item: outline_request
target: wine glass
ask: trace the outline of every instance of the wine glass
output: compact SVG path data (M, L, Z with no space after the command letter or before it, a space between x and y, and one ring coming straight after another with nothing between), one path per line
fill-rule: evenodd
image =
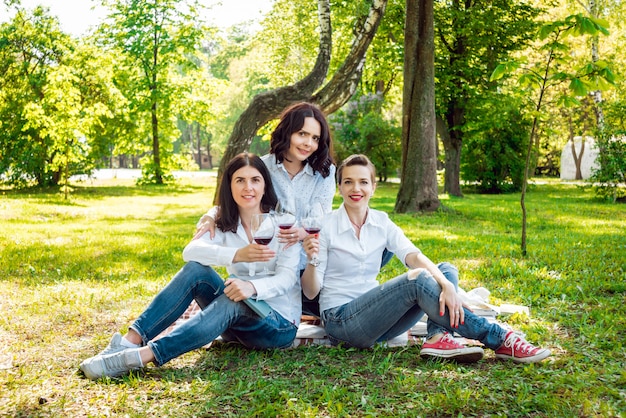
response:
M278 201L275 208L274 214L276 222L280 230L286 230L291 229L294 225L296 221L295 208L290 204L293 203L289 201L285 203ZM282 242L279 247L281 251L285 247Z
M322 205L316 201L312 205L307 212L305 216L301 221L302 226L309 235L318 234L321 229L323 221L324 215L324 211ZM316 253L312 258L309 263L314 266L319 265L319 259Z
M268 245L274 237L275 231L275 226L271 214L267 213L261 213L259 214L254 214L251 221L251 230L254 241L258 244L264 245ZM267 263L264 264L263 274L271 274L267 267Z

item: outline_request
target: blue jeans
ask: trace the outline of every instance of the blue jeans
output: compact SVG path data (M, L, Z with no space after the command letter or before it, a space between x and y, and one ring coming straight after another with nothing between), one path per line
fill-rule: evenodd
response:
M439 298L441 288L429 272L424 270L414 279L409 279L406 273L388 281L344 305L325 310L321 317L332 344L342 343L348 346L360 348L368 348L379 342L391 339L407 331L426 313L429 318L429 335L436 327L451 332L455 332L467 338L479 340L488 348L498 349L504 341L507 331L497 324L490 323L485 319L475 315L465 308L465 323L454 329L450 328L450 320L447 308L443 316L439 316ZM430 322L434 323L431 327Z
M302 313L305 315L309 315L313 316L320 317L319 294L313 299L309 299L303 292L302 294ZM385 248L382 255L381 264L381 268L385 266L393 257L394 253ZM458 288L458 273L457 271L456 280L455 288ZM304 270L300 270L300 277L302 277Z
M195 262L189 262L177 273L164 289L159 292L146 309L130 327L141 336L144 343L150 347L156 359L156 364L161 365L185 353L203 346L223 334L225 339L238 341L248 348L262 349L275 348L285 348L291 346L298 328L273 310L266 318L262 319L246 305L242 302L233 302L223 293L225 281L209 266L204 266ZM165 336L155 341L151 341L177 320L185 311L194 299L203 310L183 323Z

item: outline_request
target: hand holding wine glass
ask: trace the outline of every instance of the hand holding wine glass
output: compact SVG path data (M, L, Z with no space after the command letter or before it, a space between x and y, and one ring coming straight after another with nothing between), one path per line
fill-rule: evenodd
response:
M306 232L310 235L317 235L321 229L323 221L324 215L324 210L319 202L315 202L310 208L305 216L301 221L302 225ZM314 254L309 263L314 266L319 266L319 260L317 254Z
M274 237L275 231L275 226L272 217L269 213L254 214L251 221L251 232L254 240L257 244L264 245L268 245ZM265 263L263 272L265 275L274 273L267 269L267 263Z
M293 240L298 241L297 231L292 230L296 222L295 207L288 202L282 203L284 202L279 201L276 206L274 213L276 223L279 227L278 236L281 243L280 250L285 249L285 242L292 246Z

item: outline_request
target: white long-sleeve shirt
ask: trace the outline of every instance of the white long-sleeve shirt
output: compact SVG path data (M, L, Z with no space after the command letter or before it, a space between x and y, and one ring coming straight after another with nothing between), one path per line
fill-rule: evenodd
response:
M405 235L401 228L390 220L387 213L370 208L365 222L361 228L359 239L356 235L343 204L339 208L327 216L319 237L320 244L319 255L320 264L316 269L316 279L320 286L320 311L342 305L356 298L379 285L377 278L380 271L380 266L383 252L385 248L393 252L404 264L408 254L420 251Z
M275 238L268 244L278 255L267 263L259 262L254 263L238 262L232 262L237 250L249 244L246 233L240 221L236 233L226 232L216 229L215 238L211 239L208 233L199 238L190 242L183 251L183 259L187 262L192 261L209 266L224 266L229 274L243 280L248 280L252 282L256 290L256 299L265 301L286 319L298 326L301 315L301 291L298 266L301 244L295 245L279 252L279 241ZM267 276L262 273L265 266L276 273ZM249 269L254 268L255 276L250 276Z
M332 203L336 190L335 175L336 167L331 164L329 176L325 178L318 172L314 173L312 167L307 163L301 172L299 172L292 180L283 164L276 162L276 158L274 154L267 154L261 157L269 171L274 189L279 201L284 202L292 202L295 207L297 219L303 219L314 201L319 201L325 213L332 211ZM306 254L301 250L299 268L303 270L306 266ZM216 220L217 207L213 207L207 211L207 214Z

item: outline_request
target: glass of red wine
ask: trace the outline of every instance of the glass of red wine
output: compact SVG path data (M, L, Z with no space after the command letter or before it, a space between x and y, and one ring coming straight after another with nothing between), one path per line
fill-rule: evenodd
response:
M321 204L318 202L314 202L307 212L305 216L301 221L302 226L309 235L313 235L318 234L321 229L323 221L324 215L324 211ZM312 258L309 263L314 266L319 265L319 259L316 253Z
M254 214L251 221L251 230L255 243L262 245L268 245L273 239L275 232L275 227L273 217L268 213ZM272 274L273 272L269 271L267 267L267 263L264 263L263 274Z
M274 213L276 224L278 225L279 229L284 231L291 229L294 225L296 221L295 209L286 204L279 201L276 206ZM284 247L282 243L278 248L282 251Z

